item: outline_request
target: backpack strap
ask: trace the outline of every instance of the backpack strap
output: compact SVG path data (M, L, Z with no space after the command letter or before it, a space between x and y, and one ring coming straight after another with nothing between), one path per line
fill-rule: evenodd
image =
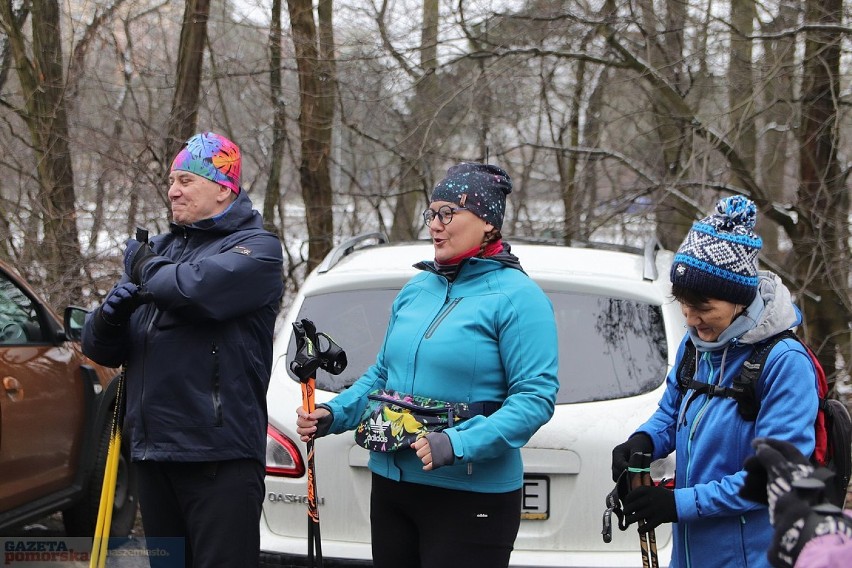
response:
M754 421L760 409L760 402L755 395L755 386L758 381L769 354L777 343L784 339L791 338L798 340L797 336L790 330L786 330L764 341L754 344L752 352L744 363L738 376L734 378L733 385L729 387L723 387L695 380L694 376L696 368L696 352L691 340L687 340L686 350L678 368L678 384L682 394L691 389L695 392L687 402L687 409L696 396L704 393L710 398L716 397L731 398L737 401L738 412L745 421Z
M687 338L684 348L684 352L679 364L676 375L681 396L685 394L690 387L690 383L693 382L694 375L696 371L696 350L691 340Z
M693 342L688 338L685 343L684 353L678 366L677 373L678 387L682 398L689 390L693 391L686 403L685 413L698 395L705 394L710 398L716 397L729 398L735 398L737 394L734 389L695 380L694 376L697 368L697 354Z

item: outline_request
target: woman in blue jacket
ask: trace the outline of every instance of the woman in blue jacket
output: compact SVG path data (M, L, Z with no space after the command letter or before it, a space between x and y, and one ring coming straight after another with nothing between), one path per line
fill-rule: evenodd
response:
M737 400L690 389L682 394L676 375L687 350L695 350L694 381L730 388L753 350L753 346L801 323L789 291L775 274L757 269L757 256L763 242L753 231L757 213L754 203L740 195L720 200L714 213L694 224L674 258L671 271L672 295L680 304L688 327L658 409L627 441L613 449L612 478L618 482L634 452L650 453L655 460L676 452L675 491L657 485L631 490L623 500L627 522L645 521L639 532L646 532L665 522L674 522L672 567L741 567L768 566L766 555L773 533L766 507L739 496L746 474L742 464L753 452L750 442L759 436L788 441L806 456L814 452L814 424L818 405L816 371L804 347L793 338L782 339L771 350L753 390L760 406L755 420L745 420L739 413Z
M375 363L355 384L310 414L298 408L297 431L303 439L357 429L372 392L383 389L454 403L465 403L481 410L475 415L442 431L429 433L395 452L371 451L369 466L373 473L371 501L373 563L376 568L457 566L494 568L507 565L520 522L523 470L520 449L552 415L558 390L556 325L552 305L541 289L527 276L500 236L506 197L512 186L507 173L494 165L464 162L449 169L446 177L436 185L423 216L434 245L436 259L415 264L422 272L408 282L395 299L385 340Z

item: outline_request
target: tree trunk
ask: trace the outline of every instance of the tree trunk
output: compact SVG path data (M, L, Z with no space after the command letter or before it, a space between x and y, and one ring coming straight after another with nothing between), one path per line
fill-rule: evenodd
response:
M23 24L13 13L10 2L0 2L0 22L8 38L25 101L24 107L16 110L28 127L35 156L35 168L39 186L37 201L41 211L42 239L36 255L43 263L47 281L54 285L49 294L54 305L63 305L81 296L80 273L82 258L76 222L75 195L66 106L59 4L55 1L33 2L31 11L33 61L27 57L23 30L14 23Z
M756 16L756 6L752 0L743 0L731 2L731 20L732 24L729 60L727 75L728 82L729 132L728 138L732 140L734 149L741 157L746 167L752 172L755 168L756 132L754 118L755 99L754 94L754 82L752 60L753 47L752 43L753 23ZM738 179L734 178L731 182L736 185L743 185Z
M287 143L286 118L286 106L282 92L282 76L281 71L282 59L281 48L282 28L281 24L282 6L282 0L273 0L269 41L270 71L270 97L273 110L272 141L269 176L267 181L263 209L264 224L266 229L283 236L284 226L284 217L280 219L280 232L276 228L275 219L281 197L281 191L280 182L284 150Z
M563 205L563 224L564 228L563 241L566 246L570 246L581 235L581 217L579 213L579 198L577 194L577 181L578 153L572 152L567 154L559 152L556 156L557 165L560 177L561 194ZM578 147L580 142L580 114L582 106L583 92L585 86L586 62L581 60L577 62L577 70L575 84L570 102L569 119L568 146L574 148ZM560 140L562 146L566 141Z
M762 45L766 54L764 60L765 68L761 75L766 83L763 93L763 117L764 131L761 142L763 146L758 166L762 185L772 200L782 202L793 199L792 192L784 193L788 146L797 120L797 109L794 103L793 77L795 73L794 54L796 45L795 38L784 35L776 39L763 41ZM764 245L762 255L779 265L784 263L778 245L778 226L762 215L758 217L756 231L762 236ZM762 31L768 34L776 33L794 25L797 17L797 8L792 5L783 4L774 19L763 27Z
M681 92L681 83L685 80L681 71L683 64L683 44L685 14L683 5L677 0L667 0L665 4L667 12L661 19L655 11L655 4L650 0L640 0L641 20L645 32L649 62L653 68L658 69L671 85ZM666 95L659 86L654 86L652 101L653 117L659 137L661 158L657 168L662 183L677 179L682 173L684 156L690 146L686 142L686 130L685 117L680 116L669 107ZM662 192L657 217L657 237L664 248L674 250L678 248L693 219L683 211L666 192ZM662 31L657 31L658 21L662 23Z
M438 0L424 0L422 9L423 23L421 30L420 59L420 76L416 83L414 98L411 103L411 119L414 123L404 145L403 155L406 157L401 165L400 191L396 201L390 238L394 241L416 239L423 224L419 214L429 197L429 190L426 173L431 168L426 150L430 131L433 125L432 120L437 84L436 70L437 65L438 17Z
M172 161L185 141L196 133L197 119L202 77L204 53L207 40L207 25L209 17L210 0L185 0L185 9L179 44L175 89L168 125L168 130L161 159L163 181L167 178ZM162 193L164 205L168 206L167 187Z
M300 179L308 233L308 271L314 268L332 248L334 235L331 202L332 194L329 167L329 163L335 95L335 78L333 54L332 15L332 0L320 0L318 12L320 22L318 30L314 20L311 0L288 0L288 5L300 86L300 106L299 125L301 140Z
M848 353L850 310L848 304L849 233L848 228L849 200L838 158L838 123L840 116L838 97L841 91L840 59L842 34L837 29L842 23L842 0L815 0L807 3L806 22L834 27L810 29L806 32L803 76L799 163L800 177L798 202L801 213L797 235L793 238L795 271L801 282L806 283L809 290L822 298L818 303L805 296L804 307L807 325L806 336L824 341L818 354L821 363L829 375L835 375L837 353Z

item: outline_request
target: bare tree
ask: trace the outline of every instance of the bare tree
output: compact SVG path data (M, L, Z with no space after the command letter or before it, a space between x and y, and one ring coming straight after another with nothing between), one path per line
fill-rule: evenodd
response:
M404 157L401 164L401 177L399 193L396 201L390 237L395 240L415 239L420 231L421 223L417 213L429 197L423 198L429 191L429 183L430 159L428 151L431 130L434 126L433 116L435 112L437 88L438 46L438 0L423 0L422 21L419 51L420 55L419 70L409 69L409 73L415 82L415 93L410 105L410 126L401 145ZM384 23L384 15L380 15L379 22Z
M282 93L282 27L281 23L282 9L282 0L273 0L271 14L271 21L269 37L270 75L270 101L273 109L272 138L269 175L267 182L263 212L266 228L274 232L276 231L274 222L280 201L281 195L281 173L284 151L287 144L286 117L287 106ZM281 221L283 226L284 220L282 216Z
M805 32L804 81L802 92L802 123L800 131L799 164L800 174L798 204L800 221L790 228L794 255L792 260L797 276L822 301L816 302L810 297L804 298L809 337L822 339L824 343L819 353L821 363L826 370L835 369L837 353L847 354L848 350L840 348L849 343L849 326L852 304L849 295L849 194L846 185L847 173L842 170L838 157L840 108L838 98L841 88L840 58L842 37L837 28L842 22L842 0L819 0L806 3L806 22L815 25Z
M314 18L312 2L308 0L287 0L298 70L300 99L299 129L301 137L300 179L305 210L309 246L307 271L315 267L331 249L333 242L333 218L331 208L331 185L329 167L335 99L334 38L332 30L332 0L320 0L318 7L318 25Z
M174 95L170 114L167 126L168 132L164 143L161 161L162 179L166 178L171 158L176 155L183 143L195 133L201 87L204 54L207 41L207 28L210 6L210 0L186 0L182 27L180 36ZM164 205L168 203L164 193ZM229 132L225 132L230 136L234 136Z
M70 151L63 55L62 51L59 4L55 1L34 2L31 8L30 20L32 42L29 49L23 27L24 18L13 10L11 1L2 1L0 5L0 24L7 38L22 92L20 106L14 106L17 115L27 124L33 156L33 167L39 187L37 198L41 228L39 246L33 248L33 256L41 262L48 275L48 280L58 283L51 300L61 304L79 295L81 256L76 220L74 177Z

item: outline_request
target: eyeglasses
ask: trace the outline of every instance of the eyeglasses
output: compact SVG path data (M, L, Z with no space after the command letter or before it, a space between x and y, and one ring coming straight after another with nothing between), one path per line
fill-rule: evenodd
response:
M438 218L442 225L448 225L452 220L455 213L458 211L469 210L465 207L452 207L448 205L441 206L437 211L430 208L425 209L423 213L423 219L426 226L430 226L433 219Z

